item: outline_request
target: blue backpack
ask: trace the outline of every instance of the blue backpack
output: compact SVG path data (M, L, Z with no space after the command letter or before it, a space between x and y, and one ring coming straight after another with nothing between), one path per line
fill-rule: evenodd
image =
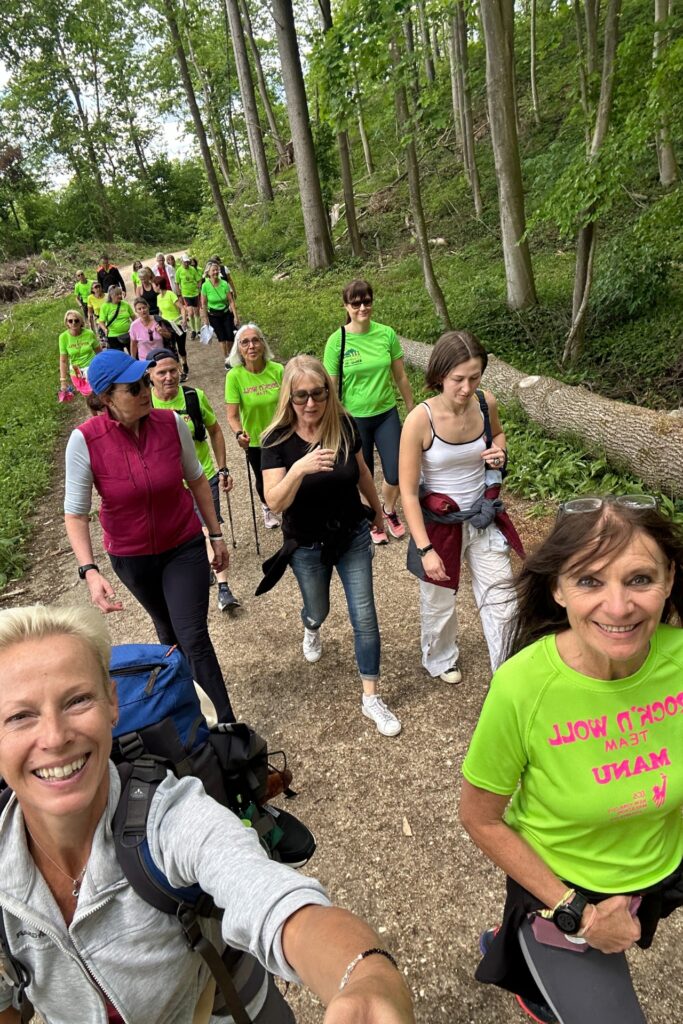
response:
M157 645L128 644L113 647L109 673L116 683L120 717L113 731L112 760L116 763L121 781L121 795L112 821L113 835L119 864L132 887L141 898L162 912L176 916L190 948L202 956L214 976L218 990L213 1012L227 1009L236 1024L252 1024L231 976L246 955L229 947L222 954L202 933L199 918L222 918L222 911L198 885L175 889L155 865L147 844L146 825L154 793L169 769L179 778L190 775L200 778L208 794L238 815L248 827L253 827L271 857L296 867L302 866L315 852L315 839L305 825L289 813L266 805L269 772L273 774L266 742L245 723L222 724L209 728L200 706L189 665L178 649ZM22 1020L30 1020L34 1010L24 993L29 980L20 962L10 954L0 912L0 952L4 952L18 989ZM11 795L10 789L0 792L0 813ZM284 752L277 752L284 760L281 776L287 779ZM287 786L283 787L286 796L296 795Z

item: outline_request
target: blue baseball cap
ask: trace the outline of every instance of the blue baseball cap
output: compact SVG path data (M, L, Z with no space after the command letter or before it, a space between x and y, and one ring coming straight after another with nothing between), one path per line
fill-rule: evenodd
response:
M88 367L86 372L89 385L95 394L101 394L114 384L132 383L140 380L151 364L146 360L135 360L128 354L122 351L110 349L97 354Z

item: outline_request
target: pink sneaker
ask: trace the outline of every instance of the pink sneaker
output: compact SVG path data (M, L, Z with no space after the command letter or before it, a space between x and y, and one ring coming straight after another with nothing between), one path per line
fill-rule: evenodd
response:
M371 538L375 545L384 545L389 543L388 538L385 532L373 526L370 530Z
M406 531L404 526L401 522L399 517L395 510L388 513L383 505L382 506L383 515L385 520L390 534L396 539L400 539L405 536Z

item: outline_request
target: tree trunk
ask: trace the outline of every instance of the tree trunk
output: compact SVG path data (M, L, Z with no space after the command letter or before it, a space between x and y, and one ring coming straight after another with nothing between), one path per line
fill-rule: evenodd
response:
M396 40L390 42L390 51L398 82L395 91L395 102L397 126L400 135L404 136L410 131L405 149L406 165L411 208L426 288L433 302L436 313L446 330L452 328L444 296L433 269L422 202L418 159L413 134L409 127L409 115L407 97L405 87L399 80L400 54Z
M515 58L515 21L514 12L515 0L497 0L503 21L504 35L508 51L509 71L514 109L517 135L521 135L521 126L519 114L517 80Z
M581 106L585 117L584 132L587 153L590 146L590 127L589 120L590 114L589 87L587 71L587 55L584 43L584 32L581 15L580 0L573 0L573 5L577 51L580 96Z
M358 114L358 124L367 172L370 177L374 174L374 168L370 146L366 130L357 71L355 64L353 68L357 110Z
M572 314L572 324L566 340L562 360L564 364L575 363L581 354L585 335L585 325L592 282L596 239L596 226L594 220L594 205L582 212L581 219L584 224L578 234ZM619 22L622 0L609 0L605 22L601 82L594 130L588 159L589 163L596 159L609 128L613 101L616 53L619 35Z
M536 126L541 124L537 81L537 0L530 0L530 81L533 113Z
M441 55L437 25L433 22L430 29L432 51L435 65L441 60Z
M231 187L230 177L225 152L221 152L214 116L215 105L212 100L210 82L206 70L199 65L194 52L190 27L190 19L185 0L182 0L185 17L186 30L185 34L190 58L201 86L207 121L207 125L212 147L218 161L224 181L227 187Z
M469 76L468 37L465 9L462 0L457 0L454 18L455 24L456 67L458 76L463 116L463 142L465 157L475 210L477 217L482 217L483 209L479 175L476 160L470 83Z
M268 202L274 200L254 89L240 14L237 0L224 0L233 48L240 92L246 122L250 151L256 172L257 186L261 200Z
M413 24L409 11L402 23L402 29L409 63L411 91L414 105L417 105L419 97L419 80L417 70L417 63L415 53L415 44Z
M451 99L453 111L453 120L456 139L456 144L461 148L463 167L469 183L469 168L467 164L464 139L465 133L464 111L461 93L461 84L458 63L457 38L457 23L454 14L450 20L450 30L448 40L448 49L451 83Z
M250 15L247 0L240 0L240 6L247 39L252 55L257 81L258 90L268 123L270 133L276 149L278 161L278 165L286 166L288 157L286 147L279 130L267 86L260 55L255 39Z
M431 48L426 16L424 0L417 0L418 22L419 24L425 74L427 82L431 84L435 81L435 68Z
M511 309L523 309L537 304L533 273L528 243L523 237L526 230L524 197L516 122L510 42L506 35L502 6L508 0L488 0L480 6L486 46L486 70L489 117L498 191L501 232L506 275L508 304Z
M214 203L221 225L236 262L242 270L245 266L242 252L235 234L225 205L212 159L206 134L197 102L186 57L180 35L173 0L162 0L164 12L169 28L172 42L185 92L192 118Z
M598 65L598 34L600 7L600 0L584 0L584 12L586 36L586 66L589 79L596 73Z
M668 117L662 112L659 119L659 125L656 135L656 141L660 183L665 187L670 187L679 180L679 170L672 141ZM662 30L659 26L673 15L673 0L655 0L654 7L654 16L655 24L653 57L656 65L659 61L669 41L669 29Z
M311 129L305 88L301 65L291 0L273 0L272 6L296 166L308 253L308 264L313 269L325 269L333 263L334 252L322 195Z
M534 376L530 377L490 354L483 384L492 390L500 402L518 401L528 416L552 436L569 435L580 439L587 452L606 456L613 467L633 473L649 487L683 497L683 409L671 412L662 412L604 398L581 386L570 386L552 378ZM426 369L433 346L400 337L406 363L420 369Z

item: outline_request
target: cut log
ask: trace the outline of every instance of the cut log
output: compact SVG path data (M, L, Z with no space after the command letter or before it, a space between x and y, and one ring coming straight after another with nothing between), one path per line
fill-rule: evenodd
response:
M503 403L517 400L530 419L551 436L572 435L591 454L604 454L612 467L632 473L653 489L678 497L683 497L683 408L671 411L657 411L604 398L581 386L572 386L550 377L527 375L490 354L483 384ZM426 369L432 346L401 337L406 362L419 369Z

